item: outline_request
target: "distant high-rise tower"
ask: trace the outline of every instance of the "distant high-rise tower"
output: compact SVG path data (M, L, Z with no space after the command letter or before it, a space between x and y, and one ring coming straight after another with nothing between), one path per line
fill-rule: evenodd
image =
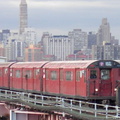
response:
M19 31L21 35L23 33L25 28L27 28L27 5L26 0L21 0L20 7L20 31Z
M105 43L110 43L110 26L108 22L107 23L107 18L103 18L102 21L102 25L101 23L100 27L98 31L97 38L97 45L103 45Z

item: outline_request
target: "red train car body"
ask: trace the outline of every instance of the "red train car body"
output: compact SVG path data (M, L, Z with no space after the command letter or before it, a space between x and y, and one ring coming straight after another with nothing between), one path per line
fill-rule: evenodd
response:
M42 77L43 72L42 67L46 62L17 62L19 63L14 63L10 68L10 75L11 73L10 80L10 89L17 90L27 91L32 92L42 92L43 86L42 88L43 84Z
M0 63L0 87L2 88L6 88L7 90L10 86L10 80L9 82L10 76L10 68L9 70L10 66L14 63L8 62L4 62L6 63Z
M50 62L46 64L43 68L43 69L45 73L43 80L43 83L44 87L43 92L46 94L60 94L58 95L73 97L81 99L89 99L93 100L93 99L97 100L104 99L115 99L116 91L116 86L117 86L116 82L119 78L120 77L119 70L119 63L115 61L103 60L99 61L95 60L97 61L92 60L94 61L74 61Z
M57 96L62 96L72 98L87 100L100 100L98 101L107 100L115 100L116 92L116 88L119 86L118 81L120 77L120 66L119 62L111 60L91 60L89 61L84 60L80 61L57 61L47 62L43 61L39 62L28 62L8 63L4 63L0 64L0 88L5 88L13 90L17 90L30 92Z

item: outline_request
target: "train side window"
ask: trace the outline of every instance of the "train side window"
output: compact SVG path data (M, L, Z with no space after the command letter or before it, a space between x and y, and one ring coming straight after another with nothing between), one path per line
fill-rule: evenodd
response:
M90 73L90 78L93 79L97 78L97 71L95 70L91 70Z
M63 69L60 69L60 79L62 82L63 78Z
M4 70L4 74L7 74L8 70L6 67Z
M86 82L86 71L84 69L84 82ZM96 77L97 79L97 74Z
M36 76L40 73L40 69L34 69L34 78L36 78Z
M31 71L30 70L26 70L25 75L24 75L27 79L30 78L31 78Z
M20 70L16 70L16 78L20 78L21 76Z
M102 80L106 80L110 79L110 70L101 70L101 78Z
M49 71L47 70L46 69L45 74L46 80L50 79L49 78Z
M80 71L76 71L76 81L80 81Z
M56 80L57 78L57 72L55 71L51 71L51 80Z
M71 81L72 79L72 72L70 71L66 71L66 79L67 81Z

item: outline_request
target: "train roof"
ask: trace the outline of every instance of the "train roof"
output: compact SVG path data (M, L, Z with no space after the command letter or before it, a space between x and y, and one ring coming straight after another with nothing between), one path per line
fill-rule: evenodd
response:
M7 67L11 66L14 62L2 62L1 64L0 62L0 67Z
M86 68L87 67L94 62L98 61L96 60L81 60L79 61L55 61L47 63L43 68Z
M47 61L31 62L19 62L13 63L15 62L10 62L0 63L0 67L7 67L11 66L11 68L43 68L41 67L46 68L59 68L57 69L62 68L87 68L93 66L91 65L97 66L95 67L102 67L100 66L100 63L106 62L105 65L108 61L108 65L105 66L101 66L103 67L119 67L120 69L120 61L118 60L80 60L78 61ZM109 62L111 62L111 66L110 64Z
M18 62L12 65L11 68L41 68L45 63L46 65L47 61L42 61L38 62Z
M115 67L120 67L120 66L119 62L112 60L82 60L78 61L58 61L48 62L45 66L44 64L43 68L59 68L57 69L62 68L92 68L94 66L95 67L106 68L104 67L108 68ZM102 65L103 63L104 65L105 66Z

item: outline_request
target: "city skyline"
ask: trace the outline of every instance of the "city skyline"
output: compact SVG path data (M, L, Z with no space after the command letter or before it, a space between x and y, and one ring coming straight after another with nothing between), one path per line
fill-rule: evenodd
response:
M103 18L107 18L109 23L110 23L110 30L113 36L114 36L118 39L120 39L120 33L119 35L120 29L120 23L117 21L120 21L120 17L118 13L118 12L120 8L120 1L118 0L114 1L114 0L65 0L67 1L59 0L26 0L28 7L28 27L34 27L32 28L40 29L41 33L42 35L42 33L47 31L53 34L68 34L68 30L69 31L76 28L82 29L82 30L87 32L92 31L98 32L99 27ZM7 1L0 0L0 8L1 12L0 23L0 29L19 29L19 5L21 0L5 0Z

